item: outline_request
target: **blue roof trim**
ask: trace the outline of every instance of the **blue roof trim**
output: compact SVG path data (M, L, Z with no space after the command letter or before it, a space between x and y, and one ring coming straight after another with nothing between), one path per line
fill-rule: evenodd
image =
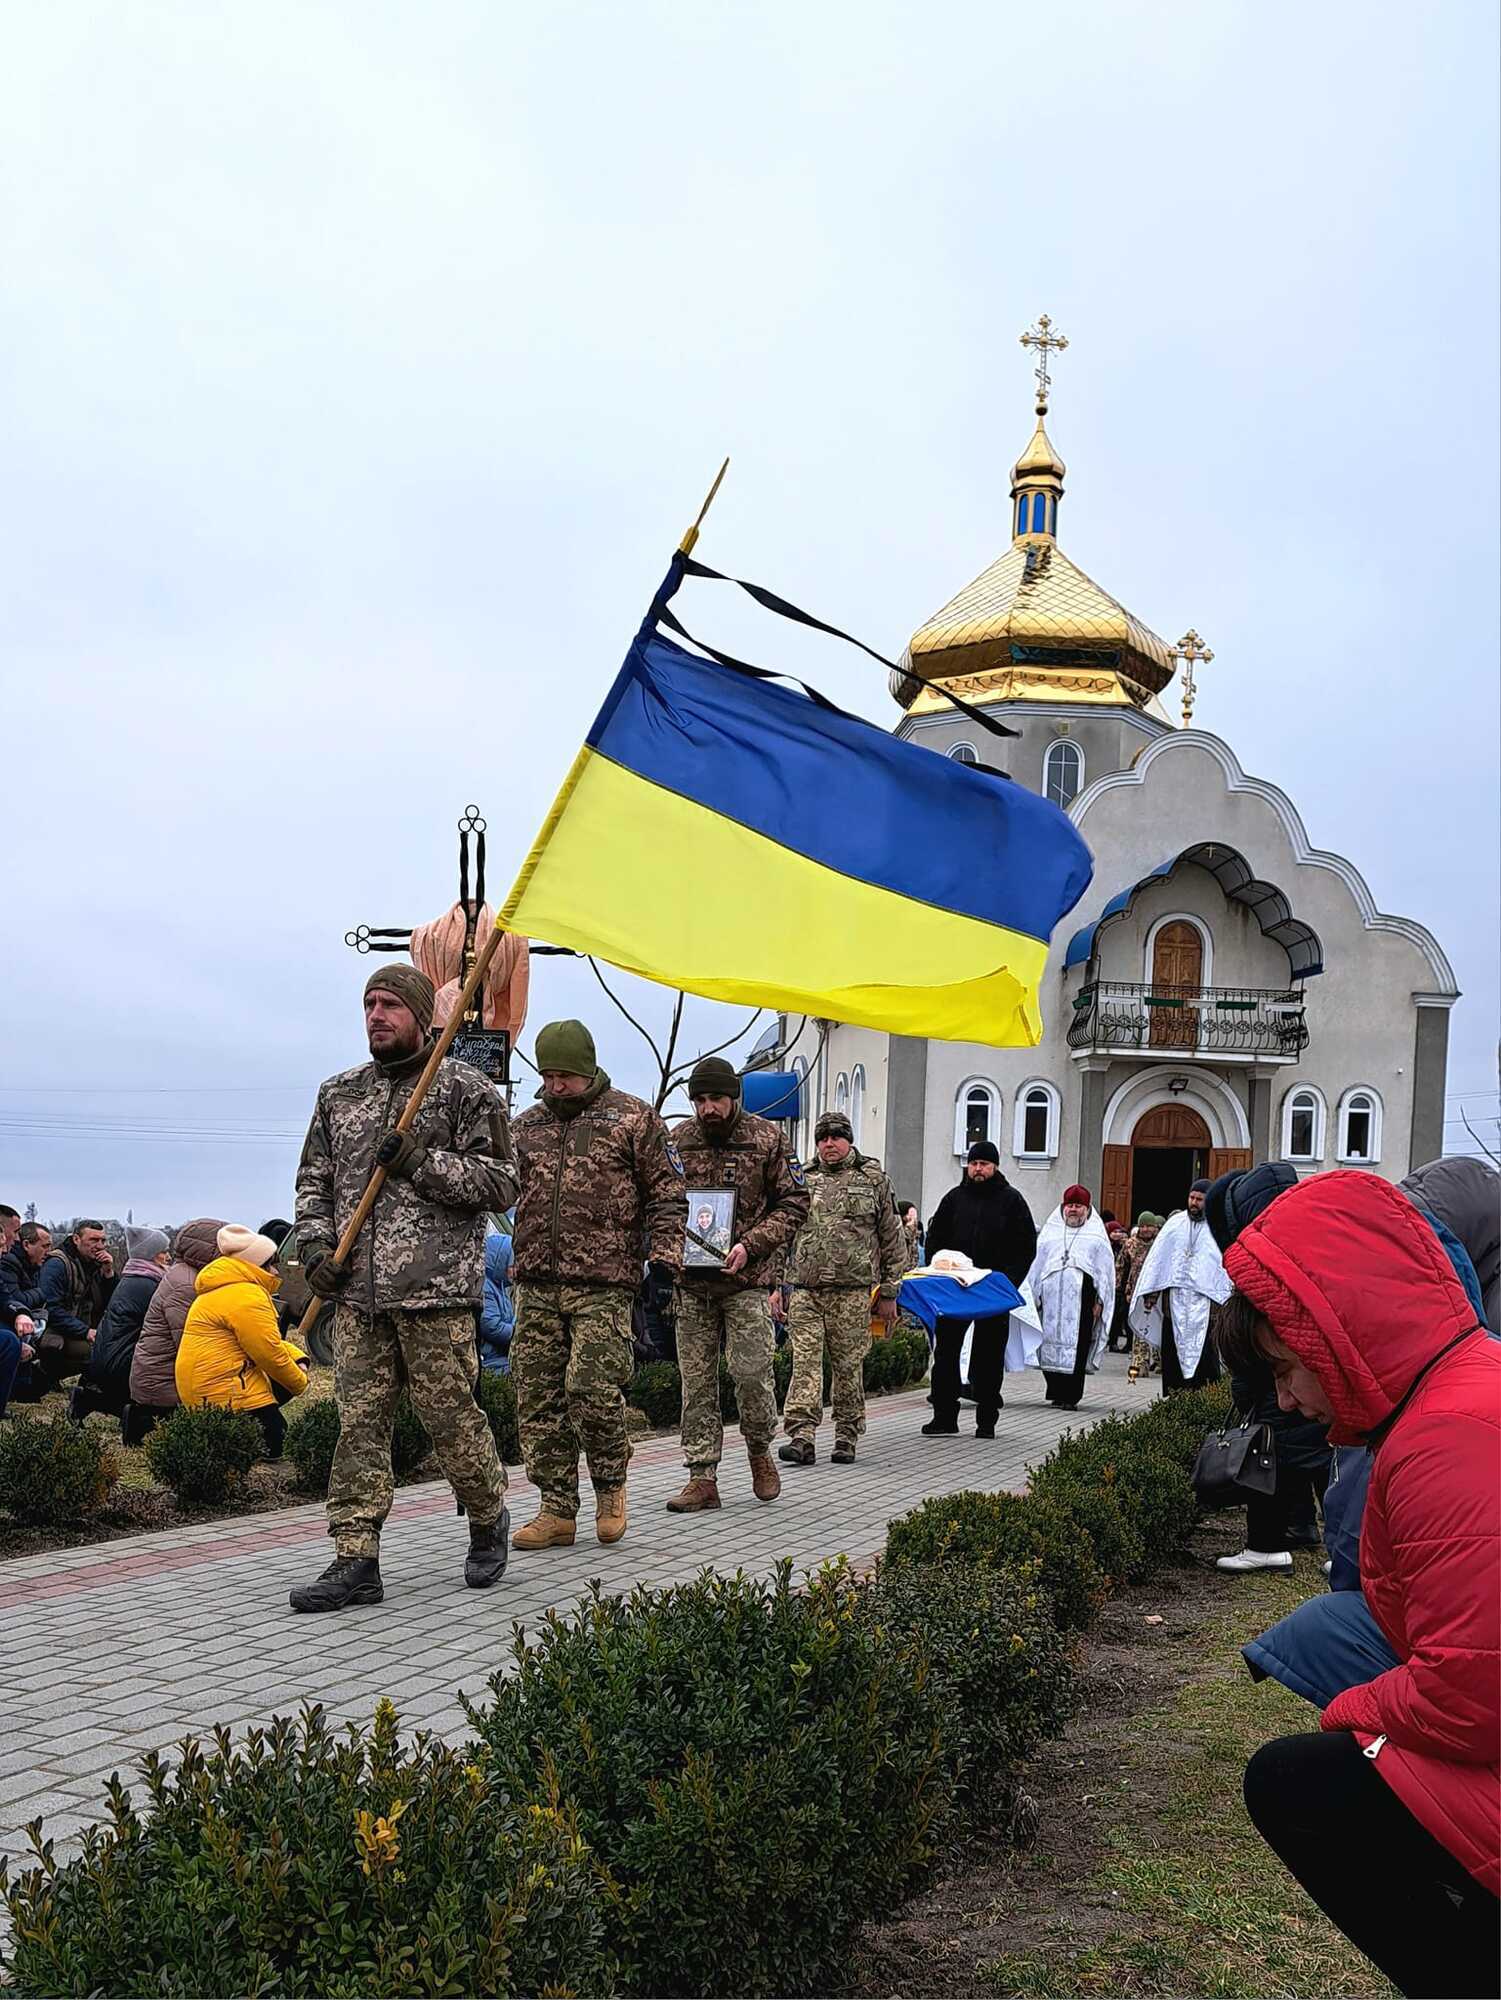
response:
M1093 922L1072 934L1063 959L1065 970L1088 962L1095 954L1099 932L1105 925L1126 914L1140 890L1172 875L1182 864L1201 866L1214 875L1227 898L1253 910L1263 933L1281 945L1287 954L1292 978L1300 981L1324 972L1323 944L1311 927L1293 915L1287 896L1275 885L1258 880L1240 852L1219 842L1203 842L1190 846L1111 899Z

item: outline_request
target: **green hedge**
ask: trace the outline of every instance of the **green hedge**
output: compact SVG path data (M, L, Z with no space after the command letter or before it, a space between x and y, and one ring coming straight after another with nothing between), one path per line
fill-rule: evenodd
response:
M0 1949L0 1981L17 1994L457 1994L467 1993L775 1994L839 1990L855 1931L920 1888L949 1843L971 1828L1009 1835L1026 1758L1070 1713L1074 1640L1109 1583L1175 1553L1194 1517L1187 1470L1226 1398L1210 1391L1066 1438L1037 1470L1031 1495L969 1493L930 1502L890 1525L886 1567L864 1580L837 1564L796 1586L786 1564L771 1582L706 1574L687 1586L589 1599L514 1640L514 1664L468 1712L475 1739L452 1752L424 1737L403 1751L387 1703L370 1731L330 1732L320 1712L186 1753L175 1775L147 1759L145 1814L112 1782L109 1824L86 1835L83 1857L60 1865L48 1855L12 1883L0 1866L12 1926Z
M219 1507L238 1497L250 1468L265 1455L264 1432L251 1414L208 1403L176 1408L151 1431L144 1448L153 1477L171 1490L179 1506Z
M119 1475L118 1461L97 1428L72 1423L61 1409L46 1418L13 1409L0 1428L0 1507L20 1526L55 1529L70 1527L100 1514Z
M291 1406L283 1454L294 1465L297 1485L304 1491L320 1496L326 1493L340 1430L339 1412L333 1396L310 1403ZM481 1370L475 1394L487 1418L503 1463L513 1465L522 1463L514 1384L509 1374ZM404 1392L398 1401L392 1448L393 1471L398 1479L407 1478L428 1460L432 1453L431 1440Z

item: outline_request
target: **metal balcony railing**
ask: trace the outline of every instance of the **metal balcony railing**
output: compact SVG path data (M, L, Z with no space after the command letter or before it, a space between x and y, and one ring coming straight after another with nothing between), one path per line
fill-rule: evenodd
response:
M1097 981L1083 987L1073 1003L1074 1012L1067 1039L1073 1051L1126 1052L1145 1050L1194 1055L1250 1054L1286 1061L1295 1061L1308 1044L1304 996L1298 991L1231 987L1189 987L1135 982Z

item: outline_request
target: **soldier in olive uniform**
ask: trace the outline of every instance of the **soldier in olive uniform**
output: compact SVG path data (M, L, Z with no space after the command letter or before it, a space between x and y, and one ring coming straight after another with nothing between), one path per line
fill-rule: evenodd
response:
M794 1360L784 1414L788 1440L778 1455L791 1464L812 1464L815 1458L814 1440L823 1411L823 1357L828 1347L835 1434L833 1463L853 1463L864 1422L863 1360L870 1347L871 1288L879 1283L878 1315L885 1321L895 1318L901 1277L906 1267L906 1243L890 1183L878 1164L854 1150L851 1123L842 1113L825 1113L814 1128L818 1161L807 1170L812 1209L794 1244L789 1275L794 1288L788 1317Z
M623 1392L633 1372L632 1309L646 1257L656 1279L677 1278L688 1218L683 1176L661 1118L646 1102L612 1088L587 1029L575 1020L545 1026L536 1038L536 1062L542 1078L541 1100L515 1121L514 1134L522 1186L512 1247L517 1309L511 1356L525 1469L542 1494L538 1516L514 1535L513 1546L525 1550L572 1546L579 1503L578 1459L582 1448L595 1490L597 1538L604 1545L619 1542L627 1526L625 1483L630 1452Z
M487 1421L473 1397L478 1368L475 1311L482 1298L486 1211L507 1209L517 1186L505 1104L490 1083L469 1065L444 1059L409 1133L393 1131L429 1058L434 992L429 980L413 966L398 964L372 974L365 988L365 1023L372 1061L322 1084L296 1176L298 1243L308 1285L320 1298L337 1302L334 1330L335 1386L341 1426L327 1497L336 1560L317 1580L290 1593L294 1610L319 1613L382 1601L378 1540L393 1498L392 1431L403 1381L470 1523L465 1582L483 1588L499 1580L507 1560L506 1477ZM388 1176L344 1266L334 1264L334 1251L378 1163Z
M677 1306L677 1348L682 1380L682 1443L689 1476L683 1490L666 1504L671 1512L686 1513L721 1507L717 1471L724 1445L719 1396L719 1359L722 1348L733 1380L755 1497L770 1502L780 1493L780 1477L770 1454L777 1418L773 1374L774 1339L766 1294L782 1282L788 1249L810 1209L803 1172L787 1149L778 1125L742 1109L740 1077L725 1059L711 1056L698 1062L687 1084L695 1115L674 1128L672 1137L691 1187L735 1190L733 1242L725 1242L721 1268L685 1265Z

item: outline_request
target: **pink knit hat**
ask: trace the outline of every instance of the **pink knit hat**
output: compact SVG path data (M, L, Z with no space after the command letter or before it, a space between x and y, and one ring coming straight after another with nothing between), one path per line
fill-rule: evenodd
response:
M219 1254L263 1268L275 1258L278 1248L271 1238L257 1233L242 1225L226 1224L218 1232L216 1241Z

